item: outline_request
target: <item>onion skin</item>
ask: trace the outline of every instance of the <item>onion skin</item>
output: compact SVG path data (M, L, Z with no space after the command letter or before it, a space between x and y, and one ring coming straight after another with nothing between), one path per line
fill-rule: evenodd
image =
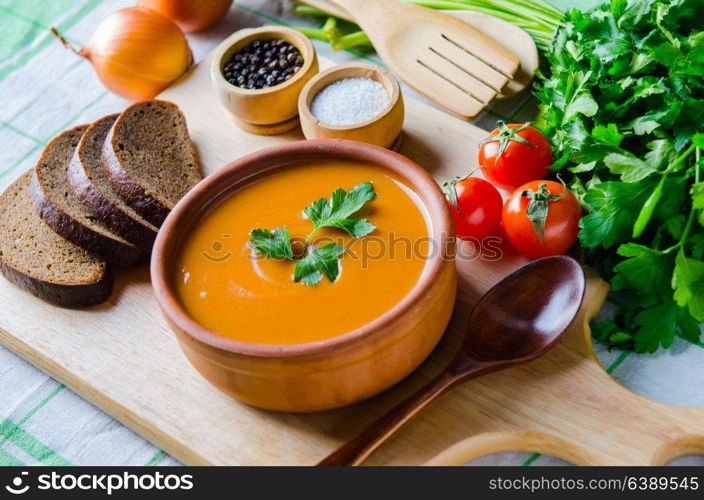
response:
M191 32L203 30L213 25L225 15L229 10L232 4L232 0L139 0L139 6L148 7L153 9L172 20L185 32Z
M52 32L69 48L92 63L100 80L113 93L131 100L143 100L153 98L183 74L192 65L192 54L184 34L174 22L150 9L142 7L132 7L119 10L108 16L97 28L87 45L79 50L75 49L52 28Z

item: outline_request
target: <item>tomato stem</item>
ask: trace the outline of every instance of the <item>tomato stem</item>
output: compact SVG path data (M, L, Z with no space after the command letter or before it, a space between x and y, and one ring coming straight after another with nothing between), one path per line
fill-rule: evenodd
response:
M485 143L499 141L499 147L496 159L500 158L508 147L509 142L513 141L534 148L538 147L531 143L519 135L518 133L531 125L531 122L527 122L517 127L511 128L502 121L500 119L497 123L499 131L496 135L492 135L478 143L480 146Z
M460 183L473 175L481 167L477 167L471 171L464 177L457 177L453 180L443 184L442 189L458 213L459 215L463 215L459 206L457 197L456 184Z
M549 203L560 200L567 195L567 186L559 175L558 178L563 186L563 191L559 195L551 193L546 183L540 183L537 191L532 191L526 190L521 193L522 198L524 196L530 200L526 209L526 216L531 222L535 232L540 242L544 242L544 237L546 221L549 211Z

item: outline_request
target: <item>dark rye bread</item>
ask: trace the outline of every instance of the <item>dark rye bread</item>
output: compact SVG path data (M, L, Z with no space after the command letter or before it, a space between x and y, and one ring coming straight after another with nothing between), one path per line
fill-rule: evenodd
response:
M112 292L113 280L106 263L54 233L40 218L33 208L29 190L32 171L28 171L17 180L0 196L0 272L11 282L38 297L61 306L70 307L88 306L104 302Z
M127 204L152 224L159 227L174 206L202 177L193 146L187 128L185 118L177 106L169 102L155 100L137 103L127 108L116 121L106 139L103 150L103 163L113 188Z
M103 259L121 266L131 266L141 261L148 255L145 251L113 233L93 216L76 197L68 182L68 166L75 150L87 127L83 125L62 133L47 145L35 168L30 184L30 190L34 203L34 208L50 228L60 236Z
M115 114L103 118L93 123L84 134L77 147L68 168L68 177L69 183L79 201L91 212L93 216L116 234L128 241L148 251L152 248L158 229L144 219L130 207L115 193L110 184L106 173L102 166L101 155L105 138L119 115Z

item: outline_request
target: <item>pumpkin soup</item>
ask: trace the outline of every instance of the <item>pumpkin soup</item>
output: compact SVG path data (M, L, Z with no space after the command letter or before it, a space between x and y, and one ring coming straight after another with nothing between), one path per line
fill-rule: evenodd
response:
M321 162L281 170L250 182L212 209L191 231L184 240L177 260L175 286L179 300L194 320L218 334L246 342L283 345L313 342L347 333L372 321L391 309L409 293L421 276L430 250L427 217L418 197L402 178L383 168L354 162ZM330 206L338 206L342 196L366 196L355 213L342 214L354 217L354 224L339 224L335 227L319 227L310 207L316 200L322 210L334 191ZM325 265L300 279L300 260L318 249L334 247L340 250L334 253L335 273L328 273ZM292 243L293 254L285 252L287 258L267 258L261 245L253 245L254 237L283 238L285 233Z

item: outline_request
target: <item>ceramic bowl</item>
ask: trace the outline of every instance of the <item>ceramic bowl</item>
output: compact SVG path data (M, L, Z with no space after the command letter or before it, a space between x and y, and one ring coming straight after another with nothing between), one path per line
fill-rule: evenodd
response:
M298 111L298 98L304 86L318 71L318 62L315 50L309 39L299 32L291 28L266 26L261 28L251 28L238 31L222 42L214 51L210 64L210 72L212 85L220 101L242 129L251 133L263 135L271 135L283 133L299 126ZM298 48L304 60L303 67L292 77L283 83L264 89L249 89L237 87L226 80L223 74L223 68L233 55L256 40L283 39Z
M158 302L185 355L194 367L213 385L240 401L260 408L292 412L308 412L342 407L375 395L400 381L414 370L431 352L443 334L453 309L456 290L456 272L454 258L454 232L447 203L436 182L425 170L407 158L383 148L353 141L327 139L295 142L269 148L246 156L226 166L199 183L173 209L160 230L154 248L151 263L152 282ZM179 303L173 286L174 264L183 240L213 206L258 176L267 175L277 170L320 160L355 161L381 166L398 174L416 191L431 220L430 235L437 242L439 251L430 256L423 274L411 292L395 306L380 317L358 329L323 341L291 345L269 345L242 342L216 334L194 321Z

